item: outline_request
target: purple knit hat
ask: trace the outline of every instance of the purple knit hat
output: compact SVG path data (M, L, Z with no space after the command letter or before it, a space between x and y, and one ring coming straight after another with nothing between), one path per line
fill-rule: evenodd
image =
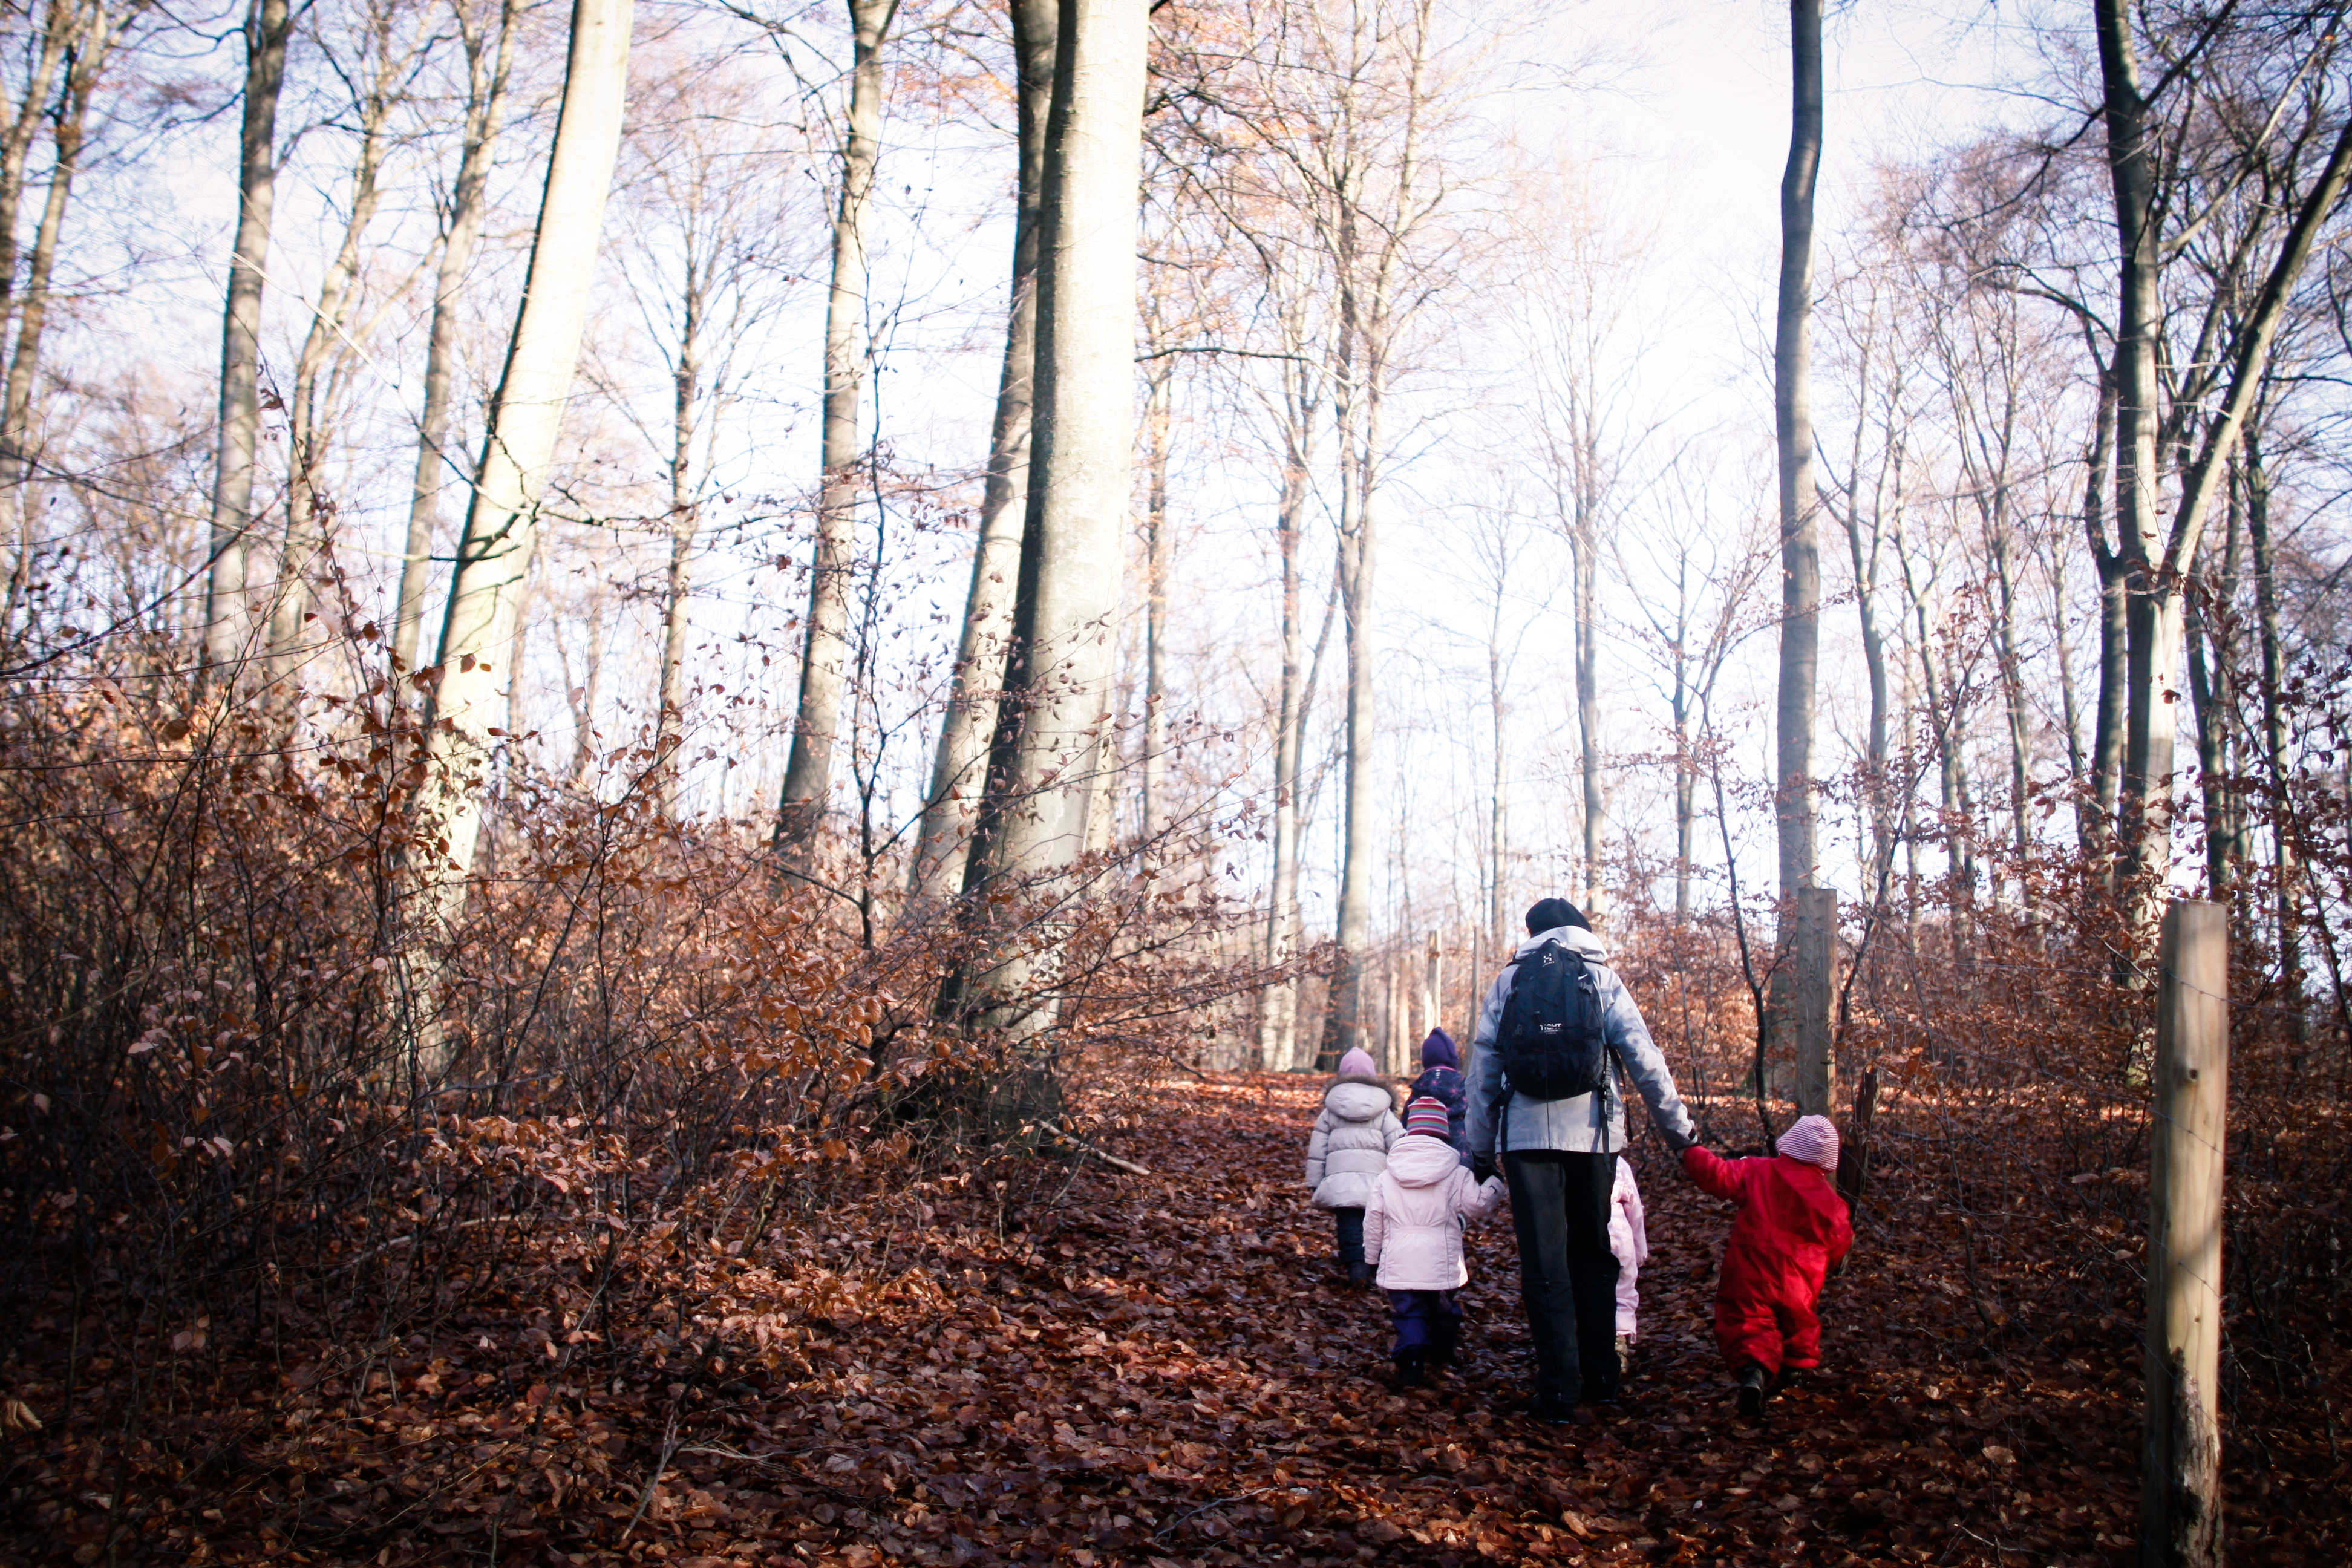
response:
M1423 1068L1443 1067L1459 1069L1460 1062L1457 1048L1448 1034L1442 1027L1433 1028L1422 1046L1421 1058Z
M1445 1105L1434 1098L1423 1096L1410 1102L1406 1109L1404 1130L1408 1135L1432 1136L1450 1144L1450 1116Z

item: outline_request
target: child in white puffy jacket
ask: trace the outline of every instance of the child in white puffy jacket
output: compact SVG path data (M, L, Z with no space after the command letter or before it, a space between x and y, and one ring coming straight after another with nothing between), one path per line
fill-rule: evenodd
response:
M1370 1055L1359 1047L1342 1057L1339 1075L1326 1088L1322 1107L1311 1133L1304 1175L1313 1204L1334 1213L1339 1257L1350 1286L1361 1287L1372 1279L1364 1251L1365 1210L1374 1184L1387 1165L1390 1149L1403 1134L1391 1089L1378 1074Z
M1426 1367L1453 1364L1463 1321L1455 1292L1468 1280L1462 1237L1466 1222L1490 1214L1504 1196L1506 1184L1496 1175L1480 1182L1461 1163L1450 1142L1447 1107L1433 1098L1421 1098L1408 1105L1403 1135L1391 1151L1387 1168L1375 1185L1364 1219L1364 1250L1391 1304L1395 1335L1391 1352L1399 1387L1413 1387L1424 1382Z
M1649 1255L1643 1202L1631 1162L1622 1154L1618 1157L1612 1194L1608 1234L1611 1249L1620 1267L1616 1289L1616 1337L1621 1363L1637 1335L1638 1272Z

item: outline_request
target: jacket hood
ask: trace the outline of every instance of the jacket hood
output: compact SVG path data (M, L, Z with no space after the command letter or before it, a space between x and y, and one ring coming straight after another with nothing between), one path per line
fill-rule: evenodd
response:
M1423 1068L1443 1067L1459 1069L1460 1062L1458 1052L1451 1037L1442 1028L1433 1028L1422 1046L1421 1058Z
M1377 1074L1377 1065L1370 1053L1360 1047L1349 1049L1341 1058L1339 1064L1339 1071L1343 1075L1370 1076Z
M1438 1138L1413 1133L1398 1140L1389 1151L1388 1171L1402 1185L1411 1187L1430 1187L1447 1180L1452 1173L1461 1168L1459 1157L1450 1143Z
M1526 956L1542 946L1546 942L1554 941L1592 963L1606 963L1609 952L1605 944L1588 929L1572 925L1562 925L1534 934L1518 945L1514 958Z
M1395 1109L1394 1097L1389 1087L1379 1079L1350 1075L1337 1079L1327 1088L1323 1097L1324 1105L1340 1119L1350 1121L1372 1121Z

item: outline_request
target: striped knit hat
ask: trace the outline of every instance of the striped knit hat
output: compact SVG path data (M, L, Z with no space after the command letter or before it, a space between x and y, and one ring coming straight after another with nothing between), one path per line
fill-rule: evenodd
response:
M1404 1127L1406 1134L1430 1136L1450 1142L1450 1121L1448 1110L1442 1101L1431 1097L1424 1096L1412 1100L1405 1110Z
M1777 1153L1832 1172L1837 1169L1840 1149L1839 1134L1833 1123L1827 1118L1815 1114L1801 1117L1778 1137L1774 1146Z

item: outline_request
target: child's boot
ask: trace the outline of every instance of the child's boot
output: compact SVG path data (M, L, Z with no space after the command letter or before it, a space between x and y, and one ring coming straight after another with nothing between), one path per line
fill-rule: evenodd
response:
M1396 1352L1394 1357L1396 1386L1401 1389L1419 1388L1426 1383L1425 1352L1419 1347Z
M1762 1365L1751 1363L1739 1372L1737 1382L1738 1412L1741 1416L1751 1421L1760 1419L1763 1414L1767 1387L1767 1374Z
M1433 1328L1433 1342L1429 1352L1429 1363L1436 1368L1451 1368L1455 1364L1461 1331L1461 1319L1442 1316Z

